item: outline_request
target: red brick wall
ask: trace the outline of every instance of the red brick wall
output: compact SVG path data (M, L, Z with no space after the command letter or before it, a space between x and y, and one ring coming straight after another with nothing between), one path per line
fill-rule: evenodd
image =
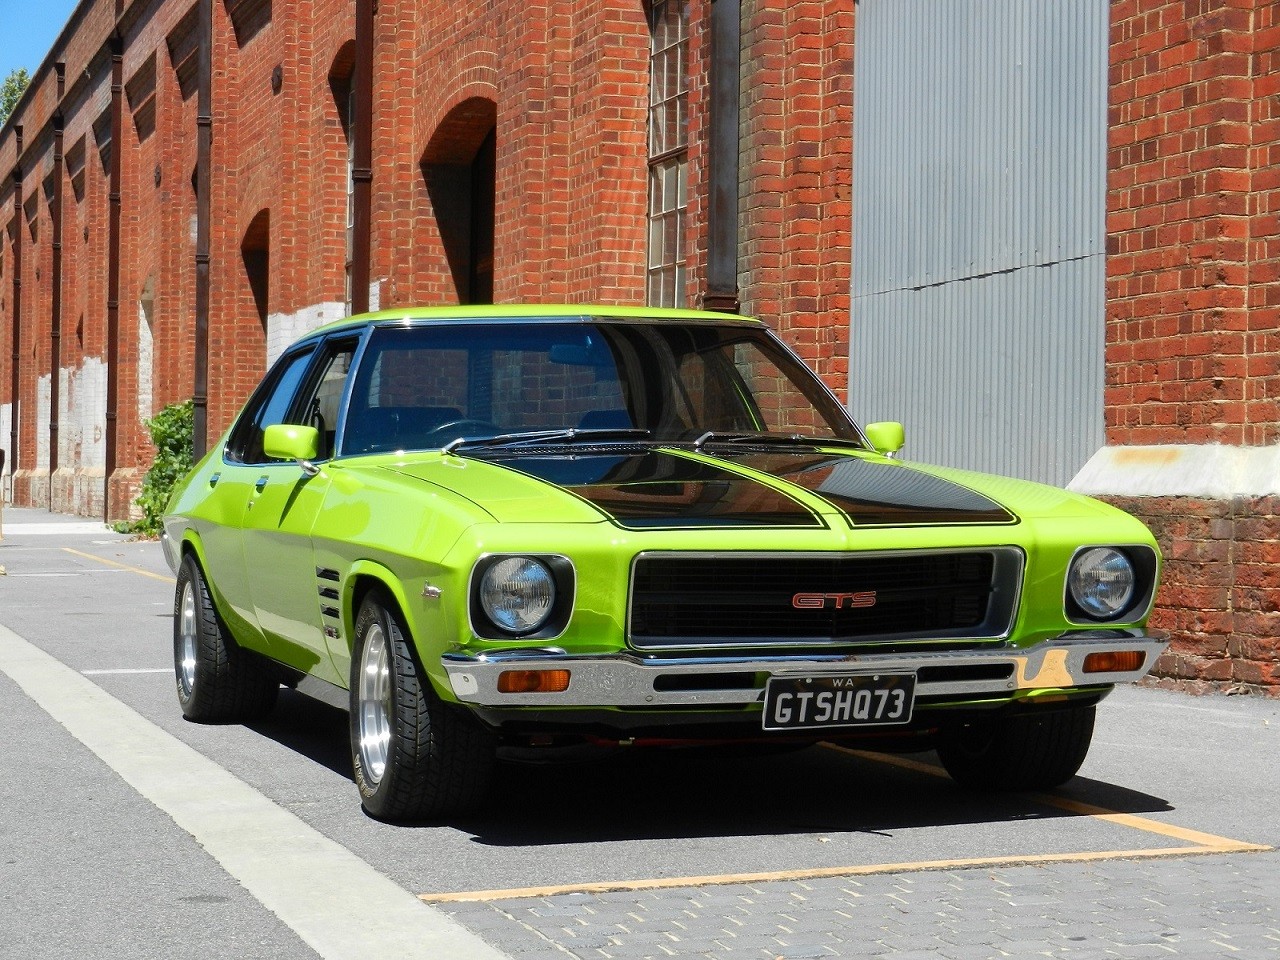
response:
M1275 573L1280 560L1280 505L1274 497L1215 501L1152 497L1109 500L1143 519L1156 535L1166 562L1152 626L1170 632L1172 645L1157 665L1158 685L1195 691L1254 689L1280 697L1280 598Z
M1268 445L1280 440L1280 179L1280 82L1278 5L1268 0L1117 0L1112 9L1107 218L1107 435L1109 444ZM1280 534L1274 498L1246 493L1228 500L1158 497L1126 499L1119 504L1142 517L1159 537L1168 564L1153 623L1171 632L1172 646L1159 665L1160 684L1197 688L1259 689L1280 696L1280 580L1276 575Z
M1277 38L1275 4L1220 0L1148 2L1123 0L1112 5L1111 94L1109 121L1107 400L1107 440L1115 444L1202 443L1263 444L1280 439L1275 392L1280 365L1280 304L1275 160L1279 158L1275 95L1280 86L1273 71Z
M815 368L841 397L847 392L850 297L854 0L743 0L743 129L740 269L747 278L739 294L743 312L766 319Z

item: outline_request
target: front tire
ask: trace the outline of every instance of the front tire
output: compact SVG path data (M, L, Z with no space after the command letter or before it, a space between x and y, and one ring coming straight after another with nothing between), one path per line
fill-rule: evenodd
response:
M978 718L943 729L936 749L944 767L954 780L966 788L977 791L1018 791L1047 789L1061 785L1077 773L1089 749L1094 728L1095 706L1089 706Z
M202 570L194 557L187 553L180 565L175 593L174 628L174 662L178 700L185 718L197 723L241 723L259 719L271 711L277 699L279 684L253 655L240 648L215 608Z
M380 590L374 590L363 600L356 621L350 692L350 737L354 773L365 810L374 818L391 822L432 820L479 805L489 790L496 754L494 738L469 716L438 698L407 641L408 632L394 603Z

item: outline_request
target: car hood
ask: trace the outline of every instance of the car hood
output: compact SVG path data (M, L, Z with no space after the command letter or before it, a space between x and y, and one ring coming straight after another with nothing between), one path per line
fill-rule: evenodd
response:
M1027 513L1095 512L1106 507L1085 498L1038 484L905 463L870 454L743 450L720 456L668 448L626 448L620 451L554 454L493 451L398 464L390 468L402 474L453 488L503 522L610 522L629 529L709 527L821 527L840 520L853 527L940 525L1014 525Z

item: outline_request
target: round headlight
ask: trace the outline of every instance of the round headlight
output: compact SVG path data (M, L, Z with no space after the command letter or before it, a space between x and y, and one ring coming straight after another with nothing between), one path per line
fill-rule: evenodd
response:
M1097 547L1082 551L1074 558L1068 576L1068 588L1071 599L1087 617L1102 620L1112 619L1124 612L1132 602L1136 581L1134 567L1127 555L1117 549L1106 547Z
M479 589L479 598L485 614L496 626L511 633L524 634L537 630L547 619L553 608L555 597L555 588L552 574L545 564L533 558L521 557L510 557L490 565L482 576Z

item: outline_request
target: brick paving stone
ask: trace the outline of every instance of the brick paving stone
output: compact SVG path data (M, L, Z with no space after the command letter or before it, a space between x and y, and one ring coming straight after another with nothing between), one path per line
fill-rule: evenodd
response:
M586 912L583 906L567 905L560 906L554 905L531 908L530 912L539 917L554 917L579 916Z
M448 906L453 916L519 960L539 960L552 944L561 944L560 960L662 960L667 957L719 960L790 960L806 948L826 951L815 956L900 959L914 954L932 960L1008 960L1044 956L1059 960L1140 960L1145 957L1190 960L1231 956L1262 960L1280 957L1280 853L950 871L907 877L826 878L744 886L543 898Z
M1120 944L1133 945L1148 943L1163 943L1168 939L1167 935L1169 931L1165 929L1158 932L1150 930L1126 930L1110 934L1108 939Z
M946 945L936 938L928 936L914 936L902 938L886 938L883 942L885 947L892 950L895 957L904 954L926 954L935 955Z
M946 934L961 937L965 939L971 939L970 934L985 934L1000 926L995 919L991 917L966 919L951 920L946 923Z
M1147 960L1147 958L1157 958L1163 960L1177 955L1169 945L1144 944L1120 945L1116 950L1116 955L1127 960Z
M835 950L826 945L802 944L803 945L787 946L781 949L776 955L776 960L817 960L815 958L834 957L839 955Z
M672 949L676 951L676 955L683 957L720 956L724 951L724 944L708 939L690 939L677 941L667 945Z
M1053 956L1059 949L1059 944L1046 940L1010 940L998 944L998 950L1015 957Z

